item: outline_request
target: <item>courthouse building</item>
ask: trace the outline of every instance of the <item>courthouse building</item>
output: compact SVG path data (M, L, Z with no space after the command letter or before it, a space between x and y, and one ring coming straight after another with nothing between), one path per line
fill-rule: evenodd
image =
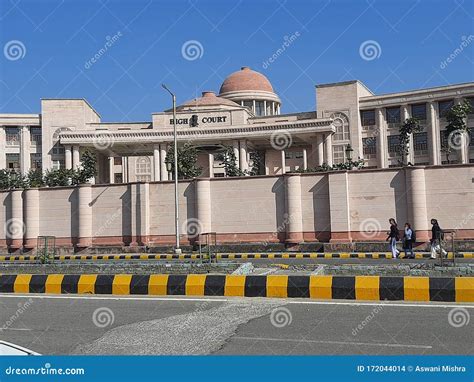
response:
M443 132L446 122L444 115L451 106L467 98L474 105L474 82L395 93L376 95L358 80L330 84L316 85L316 110L281 115L281 100L270 82L264 75L245 66L226 78L217 94L211 91L204 91L201 97L187 101L177 106L178 141L193 144L199 149L198 164L203 170L201 177L225 177L225 170L215 156L227 145L233 148L240 169L247 170L252 166L252 151L259 154L258 174L263 175L276 175L296 170L344 162L351 152L346 148L351 145L353 159L362 158L367 168L389 168L399 165L398 141L400 125L409 117L418 117L424 130L413 135L408 160L415 165L430 165L474 163L473 135L463 137L466 141L447 158L442 146L446 139ZM0 114L0 168L16 169L26 174L30 169L74 168L80 164L81 152L87 148L96 151L98 159L98 175L95 183L123 183L139 181L161 181L171 179L164 158L173 139L173 114L171 109L151 114L150 120L145 122L102 122L99 113L84 99L42 99L40 114ZM472 133L474 126L474 115L468 117L468 125Z

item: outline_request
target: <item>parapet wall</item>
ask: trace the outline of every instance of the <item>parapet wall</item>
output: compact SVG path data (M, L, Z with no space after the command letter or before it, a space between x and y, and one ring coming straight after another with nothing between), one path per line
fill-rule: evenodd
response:
M416 228L418 241L429 240L430 218L438 219L443 229L456 231L456 239L474 239L474 164L430 167L413 167L401 169L367 170L236 178L202 178L179 182L180 227L182 244L191 244L197 241L197 232L216 232L219 243L285 243L292 244L317 241L339 243L358 241L385 241L389 218L394 217L401 228L407 220ZM56 236L58 245L85 247L93 245L150 245L165 245L174 243L174 182L153 182L35 189L0 192L0 247L14 249L22 247L35 248L37 236Z

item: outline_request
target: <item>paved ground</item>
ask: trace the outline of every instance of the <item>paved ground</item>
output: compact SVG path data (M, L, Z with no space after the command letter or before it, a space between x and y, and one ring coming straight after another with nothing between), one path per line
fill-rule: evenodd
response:
M396 303L384 304L341 301L320 302L307 300L218 298L193 299L187 298L126 298L90 296L72 296L0 295L0 338L26 347L43 354L421 354L474 354L474 337L473 324L474 305Z

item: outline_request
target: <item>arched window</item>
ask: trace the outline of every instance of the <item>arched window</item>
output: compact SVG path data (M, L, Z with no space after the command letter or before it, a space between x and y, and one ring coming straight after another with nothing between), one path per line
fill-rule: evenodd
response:
M140 182L150 182L151 180L151 161L149 157L142 156L137 158L135 168L136 180Z
M336 112L338 113L334 113L329 117L334 120L333 121L332 123L336 130L334 137L335 142L336 141L347 141L350 139L349 122L348 118L344 113Z

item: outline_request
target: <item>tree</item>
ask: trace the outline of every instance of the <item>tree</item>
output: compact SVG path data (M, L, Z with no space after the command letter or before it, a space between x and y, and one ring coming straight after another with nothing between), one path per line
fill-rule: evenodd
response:
M90 179L95 177L97 175L96 162L96 157L94 153L88 150L87 150L82 154L81 161L81 168L75 171L72 178L72 184L82 184L87 183Z
M250 176L254 176L259 175L260 166L262 165L263 159L261 155L258 151L254 151L250 152L250 159L252 163L251 167L248 173Z
M400 128L400 134L399 139L398 150L401 155L401 164L404 166L408 164L407 161L410 149L410 136L415 133L420 132L424 129L421 127L420 122L417 118L413 117L405 120L404 124Z
M26 176L28 188L35 188L44 186L44 181L42 172L38 169L31 169Z
M196 149L189 143L185 143L184 145L178 146L177 150L178 174L178 179L188 179L192 178L197 177L202 173L202 168L196 166L198 153ZM175 145L171 144L168 150L166 157L165 162L170 165L172 173L174 174L174 146Z
M446 157L449 165L449 156L453 148L457 150L462 149L462 144L463 142L462 135L468 133L468 128L466 122L467 115L472 111L472 106L468 100L464 100L462 103L454 105L449 109L445 115L447 123L446 130L445 129L446 144L442 147L442 151L446 153Z
M237 161L236 156L234 152L233 147L229 146L225 146L225 151L220 153L216 154L216 159L220 162L220 164L224 166L226 176L230 177L243 176L246 174L237 166Z

